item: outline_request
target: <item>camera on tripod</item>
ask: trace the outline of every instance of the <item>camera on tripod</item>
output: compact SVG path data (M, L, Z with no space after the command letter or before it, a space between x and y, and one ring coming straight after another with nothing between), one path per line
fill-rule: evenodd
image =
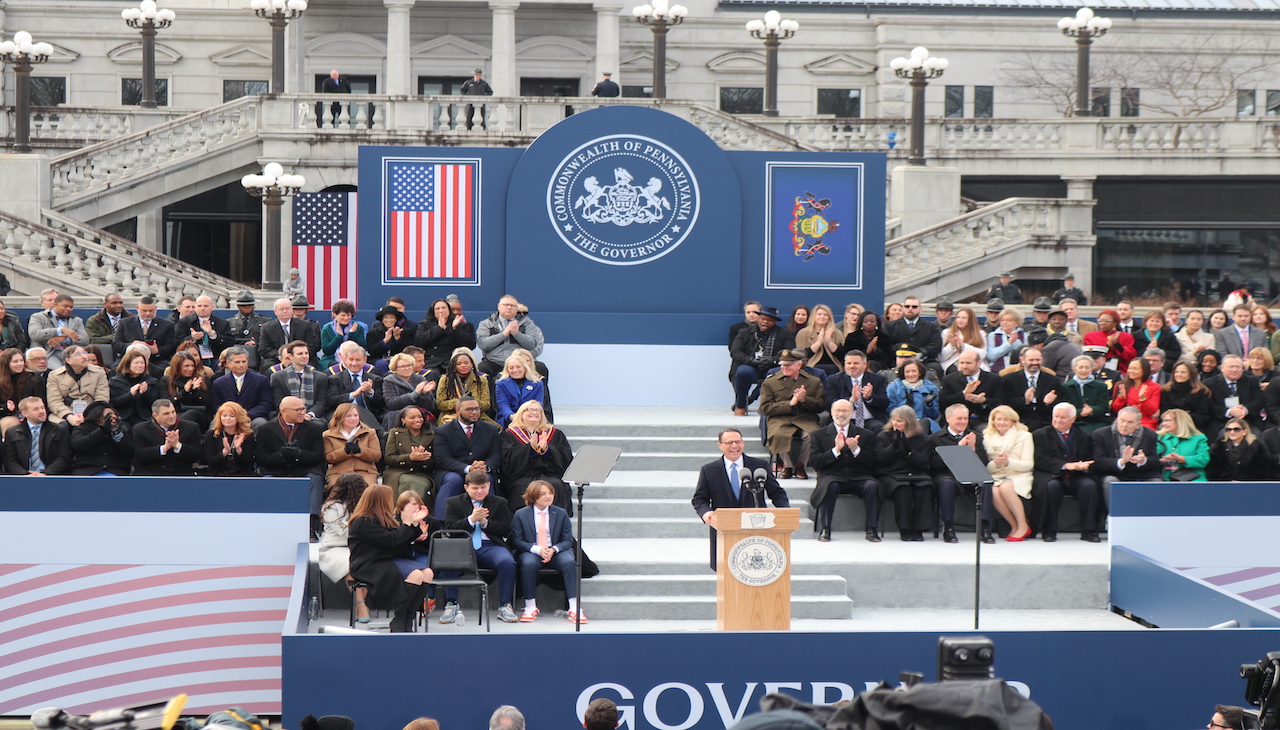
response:
M1269 729L1277 727L1278 711L1280 707L1280 687L1277 687L1277 679L1280 674L1280 651L1267 653L1264 658L1253 664L1243 664L1240 668L1240 676L1246 680L1245 700L1258 710L1245 709L1244 714L1244 726L1246 730L1255 729Z

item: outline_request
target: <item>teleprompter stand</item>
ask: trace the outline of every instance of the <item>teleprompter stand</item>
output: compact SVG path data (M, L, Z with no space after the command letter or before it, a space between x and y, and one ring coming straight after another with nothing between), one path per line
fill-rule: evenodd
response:
M576 583L575 594L579 603L579 613L582 613L582 595L581 590L583 555L583 504L585 487L592 483L601 484L609 476L622 452L621 448L608 446L587 445L580 448L562 478L566 483L576 485L577 505L577 520ZM575 632L581 631L581 622L575 622Z
M975 538L975 582L974 605L974 629L979 630L980 595L981 535L981 524L983 509L983 493L985 487L993 485L994 481L982 462L973 449L960 445L938 447L936 451L954 478L960 485L974 488L976 521Z

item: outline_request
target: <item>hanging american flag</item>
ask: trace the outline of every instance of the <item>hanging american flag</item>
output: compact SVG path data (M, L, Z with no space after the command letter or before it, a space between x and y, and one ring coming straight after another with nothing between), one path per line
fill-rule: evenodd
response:
M384 205L388 213L388 273L390 279L412 279L416 278L465 280L475 278L475 225L478 203L475 188L477 181L476 163L393 162L387 169Z
M329 309L336 300L347 298L355 301L357 288L357 236L356 193L319 193L297 193L292 201L293 226L292 267L297 268L305 284L305 293L312 306L319 310Z

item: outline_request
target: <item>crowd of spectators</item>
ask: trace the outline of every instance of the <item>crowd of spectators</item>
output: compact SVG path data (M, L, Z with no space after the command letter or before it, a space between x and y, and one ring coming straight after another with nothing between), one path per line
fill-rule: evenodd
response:
M1241 303L1230 310L1186 311L1176 302L1138 314L1128 301L1101 311L1094 323L1078 317L1083 294L1069 276L1053 297L1036 298L1028 312L1010 304L1022 302L1022 292L1004 276L989 291L985 313L944 298L935 303L934 319L926 318L916 296L886 306L884 316L851 303L838 323L827 305L794 308L786 324L777 309L752 301L729 333L734 414L742 417L757 398L763 445L770 451L777 479L804 478L815 468L819 486L812 498L820 540L830 540L831 513L840 492L855 494L867 502L866 539L879 542L878 517L882 502L892 498L902 541L922 540L928 504L936 498L944 541L953 542L957 483L935 451L938 446L965 445L977 454L994 478L995 486L983 495L982 540L1056 539L1064 494L1080 500L1083 540L1098 542L1105 525L1111 483L1118 481L1240 481L1269 479L1280 461L1280 389L1271 390L1280 343L1272 317L1263 305Z

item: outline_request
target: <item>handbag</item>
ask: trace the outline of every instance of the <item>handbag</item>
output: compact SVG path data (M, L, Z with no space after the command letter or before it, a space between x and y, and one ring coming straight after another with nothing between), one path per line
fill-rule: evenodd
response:
M1174 481L1185 482L1196 481L1201 478L1200 473L1194 469L1183 467L1174 470L1169 474L1170 480Z

